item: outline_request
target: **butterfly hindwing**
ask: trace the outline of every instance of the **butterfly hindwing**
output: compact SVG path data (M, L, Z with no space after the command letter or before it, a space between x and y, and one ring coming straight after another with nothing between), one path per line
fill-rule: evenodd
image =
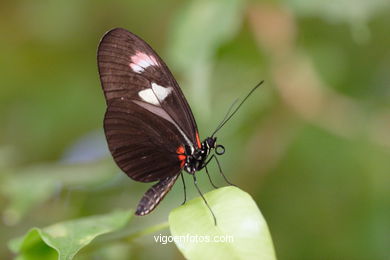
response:
M145 193L143 197L139 203L136 211L136 215L145 215L151 212L161 201L164 197L171 189L178 177L178 175L167 177L166 177L154 185Z
M108 108L104 120L104 128L109 148L117 164L128 176L137 181L146 182L156 181L179 173L181 169L180 162L177 157L176 150L181 144L180 134L175 127L171 123L160 116L150 112L141 106L136 104L131 100L126 99L114 101ZM164 111L158 111L163 113Z

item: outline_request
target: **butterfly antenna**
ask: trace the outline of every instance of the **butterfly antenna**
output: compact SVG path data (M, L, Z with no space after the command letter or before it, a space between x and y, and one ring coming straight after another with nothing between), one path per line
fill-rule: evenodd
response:
M214 137L215 134L228 122L239 109L249 97L254 91L264 83L264 80L263 80L257 84L247 95L241 102L234 110L229 116L229 114L235 104L237 103L238 99L236 99L230 107L227 114L226 114L224 118L213 133L211 137Z
M229 115L231 111L235 105L239 100L238 98L236 99L235 99L233 103L230 106L228 110L223 119L219 124L216 129L219 129Z

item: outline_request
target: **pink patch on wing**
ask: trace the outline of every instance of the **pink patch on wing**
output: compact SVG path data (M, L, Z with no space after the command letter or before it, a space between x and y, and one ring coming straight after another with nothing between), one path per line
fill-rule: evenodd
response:
M136 52L136 54L130 57L132 62L129 65L132 69L134 71L138 73L139 73L145 70L147 67L152 66L158 66L158 63L154 56L150 55L150 56L142 52Z
M130 66L132 70L138 73L141 73L144 69L143 67L139 66L138 65L134 63L130 63Z

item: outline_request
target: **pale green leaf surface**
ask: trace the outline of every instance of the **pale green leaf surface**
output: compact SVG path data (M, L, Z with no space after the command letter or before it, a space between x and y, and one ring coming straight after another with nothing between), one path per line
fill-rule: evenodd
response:
M14 252L18 254L18 259L57 259L64 260L73 259L77 252L88 244L98 236L117 230L124 226L130 219L133 213L132 209L125 211L116 211L112 213L104 215L97 215L59 223L43 228L32 228L25 236L12 240L9 244L10 249Z
M215 226L211 214L201 198L199 197L172 211L169 217L170 228L172 235L176 238L175 242L179 249L187 259L243 259L272 260L276 259L272 241L267 225L260 211L255 202L249 194L235 187L230 186L215 190L205 194L206 199L211 207L217 218L217 226ZM217 235L219 240L220 238L233 239L229 242L196 242L190 241L195 239L200 236L205 236L202 239L206 239L213 240Z

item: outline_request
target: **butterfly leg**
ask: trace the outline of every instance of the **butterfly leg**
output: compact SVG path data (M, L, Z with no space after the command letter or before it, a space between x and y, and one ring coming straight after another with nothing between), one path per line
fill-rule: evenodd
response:
M184 192L184 200L182 204L180 205L184 205L186 202L186 187L184 177L182 172L180 173L183 184Z
M217 221L215 216L211 208L207 202L205 198L199 188L197 184L197 180L195 174L193 174L194 184L198 192L202 198L206 205L210 211L213 217L215 226L217 225Z
M214 158L216 160L220 173L223 177L226 182L230 185L234 186L238 186L230 182L224 174L222 170L222 169L217 157L216 157L214 153L207 162L206 162L204 167L206 167L209 162Z
M208 177L211 184L215 189L219 188L219 187L215 185L211 179L211 177L208 171L207 166L204 166L206 172Z

